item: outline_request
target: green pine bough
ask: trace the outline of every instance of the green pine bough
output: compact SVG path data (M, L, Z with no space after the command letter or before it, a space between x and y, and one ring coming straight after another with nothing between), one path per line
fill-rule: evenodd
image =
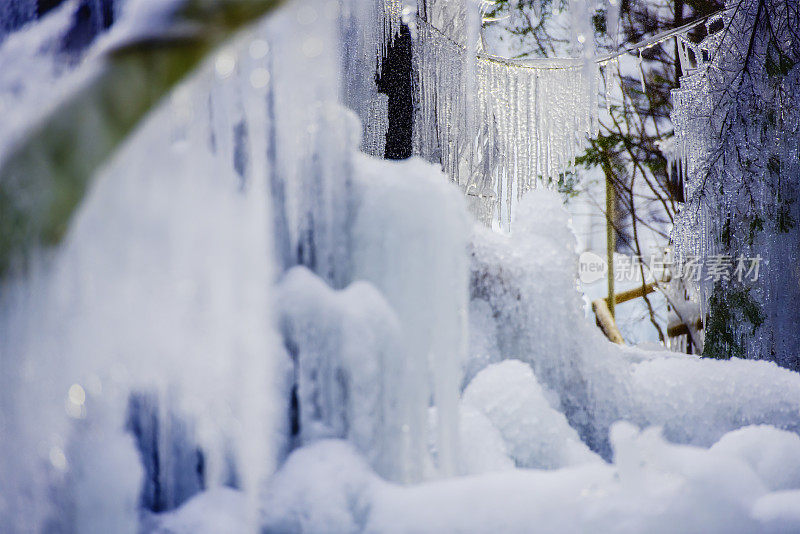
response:
M139 39L111 49L105 53L99 70L75 92L66 97L54 110L25 132L0 161L0 278L13 267L24 268L28 252L34 247L57 245L66 232L72 215L82 198L95 171L133 130L143 117L181 80L218 46L237 31L278 6L283 0L181 0L176 4L163 35Z

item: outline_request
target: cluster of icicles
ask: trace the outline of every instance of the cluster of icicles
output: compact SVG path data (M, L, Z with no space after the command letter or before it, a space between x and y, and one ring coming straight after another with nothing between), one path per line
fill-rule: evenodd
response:
M419 109L416 127L416 152L430 161L440 162L448 176L470 196L473 209L480 220L488 224L493 220L510 225L513 202L540 180L549 185L555 184L581 151L586 133L593 134L596 127L597 100L595 92L597 69L593 62L572 58L512 62L482 54L469 53L457 39L435 25L420 18L414 50L415 67L418 74Z
M722 16L709 18L706 25L709 35L700 43L694 44L685 36L678 36L679 57L684 74L681 78L679 88L672 90L673 111L670 116L674 127L674 138L672 160L676 161L679 174L683 177L684 197L688 202L687 206L678 213L672 235L673 245L678 262L693 257L703 257L713 254L715 249L710 234L710 213L694 200L702 197L703 179L708 170L707 163L709 149L714 131L710 120L713 104L707 71L711 63L711 53L718 48L721 32L712 33L711 26L722 20ZM702 313L706 313L710 287L692 287L693 292L699 290Z
M787 12L787 2L745 2L708 21L709 36L697 45L681 39L680 56L684 73L680 89L672 90L675 148L685 170L685 205L676 218L672 236L678 260L695 259L707 270L695 279L704 315L708 312L719 328L712 338L721 352L738 353L749 358L767 358L791 368L798 368L797 353L800 291L797 283L798 247L798 197L796 177L800 174L800 113L796 104L800 86L797 75L797 37L800 18ZM716 278L708 272L719 258L731 258L735 267L740 257L759 262L758 273Z

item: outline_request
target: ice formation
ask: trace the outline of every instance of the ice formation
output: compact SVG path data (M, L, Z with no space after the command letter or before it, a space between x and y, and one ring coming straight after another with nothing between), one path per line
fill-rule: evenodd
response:
M34 0L26 0L17 2L5 2L0 5L0 40L8 33L18 28L36 17L37 7L37 2Z
M568 227L568 215L556 193L544 189L529 192L519 206L512 235L506 236L485 230L476 230L471 244L471 310L484 309L483 322L472 322L471 338L481 340L479 347L470 347L468 369L506 359L516 359L530 364L538 382L558 395L561 410L589 448L609 459L611 452L607 434L612 423L622 418L643 427L654 425L662 426L667 438L677 442L709 446L727 432L748 424L770 424L795 431L800 427L796 412L800 407L800 377L767 362L742 361L723 362L672 353L649 352L613 346L583 317L581 297L575 288L577 257L574 236Z
M47 531L110 532L286 532L529 531L532 524L543 530L620 532L797 530L800 480L794 466L800 452L800 376L770 362L714 361L613 346L584 317L576 282L575 239L557 193L539 189L523 195L510 236L472 224L463 195L435 165L417 158L392 164L357 152L380 137L359 125L357 112L383 117L374 89L351 79L370 69L387 36L382 3L294 1L223 48L157 108L98 174L59 247L36 254L28 272L1 280L0 305L0 523L11 532ZM50 32L47 20L29 28Z
M272 212L266 200L271 198L303 236L277 232L276 240L297 251L299 242L315 230L315 265L330 280L345 278L331 266L339 234L330 215L325 229L301 223L310 212L288 210L280 196L269 193L291 179L290 157L300 161L303 152L291 151L296 132L348 114L324 116L324 89L329 92L327 109L337 112L338 91L327 89L339 66L338 48L324 55L306 42L281 59L317 60L316 81L307 79L285 87L308 87L309 93L291 95L314 113L305 124L281 122L273 103L289 104L286 93L269 90L269 74L290 77L282 68L298 70L271 58L269 40L280 42L280 31L304 32L295 6L245 40L220 51L201 74L174 93L105 170L76 217L66 242L52 259L46 256L23 278L3 281L1 359L5 378L3 392L3 485L7 492L0 507L1 522L12 530L39 530L47 523L84 532L136 531L136 506L142 486L161 493L158 506L177 506L195 490L231 482L251 490L275 461L272 434L280 417L266 412L275 408L272 364L282 356L270 311ZM341 183L357 132L352 132L352 119L324 130L330 158L317 157L326 182L303 198L321 202ZM107 501L106 512L117 521L115 528L105 528L85 505L121 493L119 499ZM127 421L141 430L139 446L146 472L141 472L132 443L123 456ZM59 14L30 29L28 41L49 39ZM320 18L318 38L338 43L336 19ZM169 468L195 446L202 452L195 465L177 473ZM128 393L148 392L149 406L129 402ZM116 460L119 469L114 478L97 479ZM50 78L36 75L29 85L46 87ZM65 498L54 503L44 497L54 490ZM111 457L92 453L108 445ZM282 161L276 161L276 143L281 145ZM152 414L154 425L137 421ZM43 458L49 466L43 474L39 465ZM312 7L323 13L321 1ZM6 42L14 52L12 35Z
M403 468L397 469L402 454L404 417L402 411L404 398L398 377L403 371L399 320L380 293L367 282L356 282L340 293L333 292L326 284L303 267L296 267L287 272L279 288L278 306L281 311L285 343L295 361L295 378L298 409L299 444L307 444L322 438L346 438L369 460L375 470L386 478L403 480Z
M437 407L443 422L437 427L438 471L443 475L456 473L458 438L458 398L462 366L466 356L466 315L468 296L469 265L465 253L469 239L469 217L458 193L435 167L419 159L412 159L401 164L377 161L358 156L359 202L354 223L354 276L372 283L381 291L400 319L404 334L402 353L403 371L399 378L405 394L417 400L407 408L413 412L406 415L407 439L411 438L412 457L417 463L416 469L403 478L417 480L422 479L427 413L429 403Z
M585 28L589 17L585 2L572 2L574 29L588 41L583 50L585 58L514 61L474 52L478 37L470 33L469 10L452 8L461 2L429 1L427 11L422 12L414 52L420 104L416 129L416 151L429 161L440 162L447 175L472 198L473 210L480 219L488 224L493 218L510 226L513 203L540 180L547 184L558 181L580 152L586 133L592 133L596 127L597 100L596 91L597 67L590 58L593 54L592 31Z
M731 2L728 10L708 21L709 36L698 45L682 39L681 60L686 75L681 79L681 88L673 91L676 146L685 166L685 204L676 221L673 237L677 253L683 260L698 259L704 266L697 280L690 280L698 291L706 321L704 354L724 359L733 356L771 360L795 370L800 369L798 352L800 325L799 289L797 272L800 211L797 186L800 119L795 103L800 90L797 35L800 19L788 2ZM722 277L713 275L712 265L730 264L730 274ZM751 259L760 258L757 280L750 276ZM745 258L744 274L735 270Z

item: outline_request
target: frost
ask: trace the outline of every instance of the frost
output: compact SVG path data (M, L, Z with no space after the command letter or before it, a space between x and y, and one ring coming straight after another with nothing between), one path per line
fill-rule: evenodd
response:
M739 357L771 360L791 369L800 370L798 327L800 323L799 290L796 272L800 214L797 185L800 118L795 103L800 90L796 36L800 20L785 2L771 1L730 3L733 8L708 20L709 37L695 44L682 37L679 48L684 75L679 89L673 90L676 150L685 172L684 194L686 203L676 219L672 236L679 261L687 261L695 257L706 264L701 274L693 283L706 319L704 355L719 358ZM724 257L736 265L739 258L759 258L763 261L756 281L733 274L722 279L709 276L709 263Z

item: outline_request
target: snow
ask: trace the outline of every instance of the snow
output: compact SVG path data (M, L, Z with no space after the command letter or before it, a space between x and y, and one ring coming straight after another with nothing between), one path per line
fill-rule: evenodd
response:
M610 344L581 313L581 299L576 287L575 239L567 225L568 216L555 192L534 189L525 196L519 206L514 230L509 237L478 228L472 236L472 309L478 300L489 306L493 320L474 325L484 333L471 335L496 344L502 357L530 363L537 380L560 398L560 408L588 447L609 459L608 431L612 423L622 418L641 426L662 425L668 438L678 442L709 446L727 432L749 424L768 424L797 432L800 409L800 377L769 362L740 360L720 361L662 352L644 351Z
M262 527L265 531L290 533L313 532L337 532L342 534L360 531L369 512L372 486L379 486L383 484L370 470L362 458L348 445L342 442L332 440L317 442L294 453L289 457L282 468L271 480L266 490L262 510Z
M248 526L245 520L246 503L243 495L239 491L223 487L209 490L194 497L177 510L149 518L152 523L147 530L153 534L217 534L223 532L230 534L242 534L248 532Z
M758 520L763 527L763 531L781 533L800 531L800 491L795 489L790 491L778 491L765 495L757 500L752 510L752 517Z
M727 433L711 447L711 451L738 457L746 462L761 479L770 491L800 489L800 438L797 434L779 430L773 427L764 425L756 425L746 427Z
M564 415L550 406L530 367L526 364L515 360L507 360L501 363L491 365L480 372L469 384L463 394L462 402L484 414L492 425L499 431L517 467L550 469L600 460L580 439L576 431L570 427Z
M460 474L479 474L511 470L515 467L514 461L509 457L508 448L501 434L486 415L478 409L462 401L459 407L460 449Z
M72 513L76 524L87 534L101 534L111 532L133 534L138 531L138 491L141 486L144 473L131 435L120 431L114 434L105 433L96 428L74 441L67 452L72 463L68 482L69 494L62 519ZM66 524L61 528L68 529Z
M296 532L529 532L532 524L540 532L733 532L778 531L796 526L797 491L770 492L749 465L738 457L713 449L675 445L664 440L656 428L643 431L626 423L613 427L614 463L595 462L550 471L523 469L434 481L412 486L399 486L385 482L369 472L361 457L342 441L322 441L296 451L270 483L263 506L266 531Z
M653 424L662 425L668 438L681 442L709 446L727 432L742 426L753 424L768 424L794 432L798 432L798 412L800 408L800 376L792 372L786 372L772 362L740 360L736 359L729 362L689 357L668 358L662 357L638 364L632 370L633 420L640 424Z

